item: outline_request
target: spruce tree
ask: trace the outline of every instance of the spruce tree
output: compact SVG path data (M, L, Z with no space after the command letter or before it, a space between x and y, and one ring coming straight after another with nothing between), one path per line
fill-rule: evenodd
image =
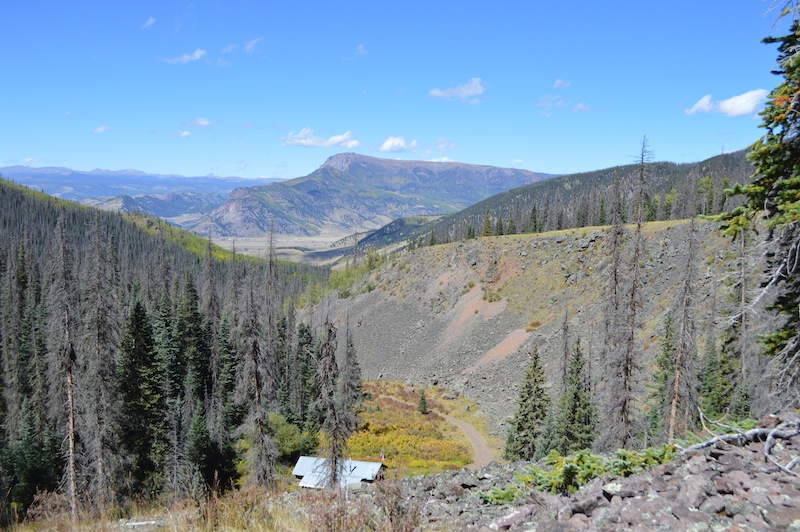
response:
M491 236L492 232L490 212L488 207L485 212L483 220L483 224L481 236Z
M417 408L420 413L424 415L428 414L427 400L425 392L425 388L421 388L420 390L418 403Z
M675 331L672 313L668 312L665 317L661 337L661 347L655 361L656 367L652 377L652 382L649 394L650 405L646 415L649 439L647 443L664 441L665 437L664 423L667 398L667 383L674 372L675 358Z
M745 195L745 203L720 216L727 230L738 227L746 229L752 226L754 219L765 213L769 230L768 239L774 244L763 290L775 294L774 309L783 321L775 331L765 337L765 353L771 357L770 372L774 384L770 386L774 391L772 401L775 406L782 408L800 405L800 315L797 310L800 306L800 263L797 259L800 249L800 167L797 163L800 149L796 140L800 131L800 116L796 111L800 90L800 22L797 6L789 6L782 13L794 17L787 35L765 39L764 43L778 43L778 68L773 72L783 78L770 94L765 108L760 114L765 134L749 148L748 159L754 164L755 170L752 181L745 185L737 185L728 193Z
M523 380L519 395L518 408L510 425L505 454L506 459L519 459L532 460L537 450L537 444L550 404L550 398L545 390L546 384L545 377L538 350L534 348Z
M198 471L207 486L212 486L214 482L214 474L216 469L214 445L208 431L202 403L198 400L195 405L194 410L194 414L192 418L185 446L185 456L194 470Z
M136 297L126 323L121 343L116 376L116 387L120 403L119 420L121 446L125 453L124 459L126 463L124 478L127 496L143 495L152 496L158 493L161 487L161 469L166 448L161 381L157 365L152 330L144 304Z
M577 341L568 367L568 385L566 390L560 397L556 412L555 449L564 455L580 450L590 448L595 439L598 421L597 411L593 402L589 377L586 367L586 362L579 341Z

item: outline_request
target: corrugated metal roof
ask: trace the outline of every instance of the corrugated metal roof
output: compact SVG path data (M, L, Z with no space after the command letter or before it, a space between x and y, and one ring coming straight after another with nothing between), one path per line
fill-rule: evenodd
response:
M301 456L292 472L297 477L302 477L299 486L318 489L326 487L329 476L328 465L325 458ZM379 462L371 462L351 460L344 460L341 465L340 483L342 487L353 484L358 484L363 481L374 481L379 473L383 464Z

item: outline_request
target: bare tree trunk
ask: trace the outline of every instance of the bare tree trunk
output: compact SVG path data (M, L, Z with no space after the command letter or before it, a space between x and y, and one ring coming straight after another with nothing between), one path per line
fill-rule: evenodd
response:
M639 289L640 281L640 262L644 253L644 240L643 227L645 219L645 191L647 172L647 165L650 161L651 155L646 137L643 140L639 158L637 199L635 204L636 226L634 241L634 246L630 276L631 281L627 311L626 332L624 351L624 364L621 401L619 415L622 431L620 435L620 447L626 448L633 431L634 399L634 374L637 368L635 337L640 299Z
M66 376L67 405L68 427L68 487L71 510L71 516L74 522L77 520L77 478L75 428L75 411L73 395L73 362L75 357L75 353L71 346L71 341L69 337L65 340L70 347L66 355L68 360Z
M695 411L694 384L694 335L693 294L695 249L696 242L695 227L695 219L692 217L690 224L690 234L686 268L680 304L680 321L670 401L670 411L667 422L668 426L668 440L673 440L677 432L683 432L689 422L689 413ZM678 416L678 409L682 404L684 413L682 423Z

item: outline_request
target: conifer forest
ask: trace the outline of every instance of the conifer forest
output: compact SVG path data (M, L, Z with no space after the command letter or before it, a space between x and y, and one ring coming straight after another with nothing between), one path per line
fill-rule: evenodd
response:
M4 523L23 514L38 492L63 492L72 511L91 512L137 500L202 497L209 488L222 492L244 483L268 486L274 479L276 462L316 450L319 427L334 427L349 434L355 421L332 422L330 409L339 408L338 387L358 393L338 376L336 329L328 322L318 332L305 323L295 323L289 302L308 282L324 278L323 269L238 256L197 238L196 252L173 238L169 227L148 219L90 210L3 181L0 185L0 351L2 358L0 477ZM340 369L360 382L352 351ZM316 375L318 357L325 365L325 375ZM280 428L285 440L280 447L273 437Z

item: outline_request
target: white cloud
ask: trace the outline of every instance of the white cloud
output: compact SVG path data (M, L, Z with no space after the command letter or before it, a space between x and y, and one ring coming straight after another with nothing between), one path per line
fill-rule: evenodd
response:
M141 26L142 29L146 29L155 24L156 20L154 17L150 16Z
M234 44L230 44L226 46L220 51L224 54L228 54L232 53L237 50L238 46L238 45Z
M184 64L201 59L202 57L206 55L207 51L198 48L191 54L182 54L181 56L174 58L164 58L163 61L167 63L174 64Z
M410 143L406 142L405 138L401 136L397 137L393 136L389 136L384 142L380 148L380 152L399 152L412 151L417 148L417 141L413 139Z
M521 165L524 161L521 159L513 159L511 162L512 165Z
M252 54L256 51L256 47L263 39L263 37L259 37L246 42L244 45L244 49L248 54Z
M712 102L712 94L707 94L699 100L689 109L685 109L685 114L690 115L694 114L698 112L709 112L714 109L714 105Z
M366 48L364 43L358 43L356 51L356 55L362 56L366 56L369 53Z
M187 125L193 127L210 127L214 123L207 119L202 117L198 117L188 122Z
M467 82L458 86L445 89L435 88L430 91L429 95L437 98L458 100L472 104L478 104L481 100L481 96L485 90L481 78L473 77Z
M360 141L352 139L352 131L347 131L341 135L337 135L326 138L315 136L314 131L310 128L303 128L296 134L291 131L282 143L286 146L315 147L332 147L337 146L351 149L360 146Z
M102 125L93 129L94 134L102 134L112 129L112 127L107 125Z
M733 117L754 114L759 108L762 102L768 94L768 91L761 89L756 89L737 96L732 97L726 100L721 101L718 105L719 111L726 115Z
M580 102L574 106L572 110L574 112L589 112L589 108L584 102Z
M441 158L436 158L428 159L429 162L453 162L453 160L447 157L439 157Z
M554 81L553 85L553 89L565 89L570 87L571 83L571 81L566 81L559 78L558 78Z
M187 130L186 130L179 132L179 136L182 138L186 138L190 136L191 134L191 132Z
M695 103L691 108L685 110L685 114L690 115L700 112L717 112L730 117L735 117L755 114L768 94L768 91L763 89L755 89L733 97L718 102L714 102L711 94L706 95Z

